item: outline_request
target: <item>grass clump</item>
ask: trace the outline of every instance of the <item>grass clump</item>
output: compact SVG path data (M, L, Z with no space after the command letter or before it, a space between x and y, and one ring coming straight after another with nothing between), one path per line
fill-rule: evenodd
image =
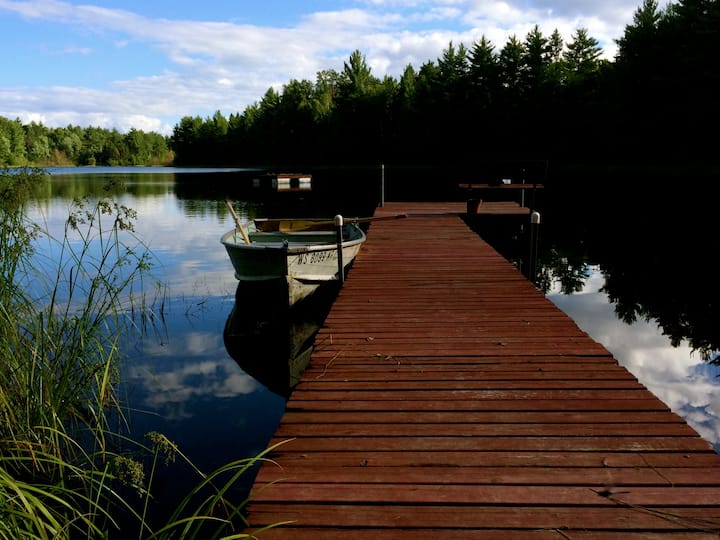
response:
M32 169L16 171L0 171L0 405L0 539L56 539L128 537L128 530L138 539L245 537L240 531L246 524L241 511L246 501L234 504L225 499L229 489L262 456L232 463L207 476L192 466L199 479L198 488L187 496L170 519L154 530L149 510L154 475L158 466L171 466L176 457L193 464L170 440L158 433L148 434L148 443L128 439L124 406L115 391L119 381L120 337L128 331L140 331L158 303L145 298L152 264L149 252L134 236L135 211L106 199L75 201L69 213L62 238L54 238L26 216L33 188L43 181L44 171ZM50 256L42 258L35 248L41 244Z

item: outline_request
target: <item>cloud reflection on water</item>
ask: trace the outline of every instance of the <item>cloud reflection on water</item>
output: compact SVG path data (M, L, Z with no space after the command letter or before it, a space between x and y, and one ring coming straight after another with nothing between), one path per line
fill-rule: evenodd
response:
M285 400L271 392L253 377L242 370L238 364L227 352L223 338L223 330L234 301L234 295L224 296L191 297L175 296L170 302L164 327L145 336L143 340L132 347L135 353L125 366L123 377L129 400L133 407L132 428L134 435L140 437L149 431L161 431L180 446L202 470L208 471L234 459L254 456L265 448L284 410Z
M217 316L222 310L215 300L208 314L174 321L172 328L167 329L168 339L159 340L152 336L146 337L141 346L141 358L132 363L127 370L126 377L129 386L138 400L137 406L160 413L166 420L175 420L193 415L187 404L203 400L226 400L258 391L261 386L255 379L243 372L233 360L229 358L222 339L222 329ZM192 326L209 324L213 329L193 329Z
M606 294L599 292L605 281L599 268L595 267L581 292L571 295L565 295L552 292L546 296L565 312L596 341L600 343L644 385L673 411L684 417L693 428L720 452L720 367L705 363L700 355L684 344L674 348L667 337L662 335L655 323L641 320L629 325L616 318Z

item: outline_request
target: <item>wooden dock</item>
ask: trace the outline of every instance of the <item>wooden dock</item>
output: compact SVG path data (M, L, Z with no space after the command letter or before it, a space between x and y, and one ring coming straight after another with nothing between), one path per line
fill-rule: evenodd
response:
M402 205L396 202L377 210L379 215L408 214L406 219L372 221L366 242L317 337L311 363L290 398L272 443L281 443L258 473L248 509L249 533L269 524L285 524L257 534L260 539L523 540L699 540L720 538L720 455L692 429L539 291L520 272L467 227L460 216L466 205Z

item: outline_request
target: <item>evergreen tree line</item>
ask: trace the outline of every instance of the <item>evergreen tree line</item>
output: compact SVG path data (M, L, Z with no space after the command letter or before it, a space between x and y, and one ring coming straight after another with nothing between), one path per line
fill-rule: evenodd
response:
M172 163L173 157L169 145L169 138L154 132L148 132L132 129L127 134L122 134L117 131L94 127L85 128L69 125L63 128L49 128L40 123L33 122L23 125L19 119L11 120L0 116L0 166L23 166L78 165L82 166L103 165L113 166L162 165Z
M469 46L451 43L437 60L425 62L418 70L408 64L399 80L389 76L375 77L358 49L351 54L342 71L328 70L317 73L316 80L290 80L279 92L271 87L259 101L226 118L219 110L209 118L185 116L174 128L171 142L177 165L320 164L439 163L470 164L486 159L624 160L711 159L718 141L714 134L720 118L717 97L720 50L720 2L716 0L683 0L659 10L656 0L644 0L620 39L614 61L603 60L599 42L580 27L566 44L557 29L548 37L536 26L521 40L513 36L499 49L484 36Z
M513 35L500 50L483 36L470 46L450 43L437 60L425 62L418 70L408 64L400 78L374 76L360 50L352 52L342 71L324 70L316 74L316 80L290 80L279 92L271 86L260 100L227 118L219 111L207 118L186 116L175 126L171 138L134 129L126 133L94 127L49 128L34 122L26 125L0 116L0 166L37 165L159 165L163 164L216 166L266 164L314 165L395 163L468 165L487 159L596 160L711 159L716 150L720 109L716 95L720 82L720 0L683 0L659 10L657 0L644 0L619 40L615 61L604 60L597 40L581 27L565 42L557 29L548 37L536 26L521 40Z

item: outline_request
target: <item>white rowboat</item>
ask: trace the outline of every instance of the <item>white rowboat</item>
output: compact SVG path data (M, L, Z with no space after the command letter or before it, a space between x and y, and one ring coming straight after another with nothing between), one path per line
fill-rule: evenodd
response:
M235 278L241 281L287 280L289 304L294 304L313 292L320 284L330 281L343 280L346 269L353 261L366 237L362 229L355 223L343 224L339 227L343 235L338 239L338 231L333 229L292 231L247 231L236 221L237 227L225 233L221 238L221 242L225 247L235 271Z

